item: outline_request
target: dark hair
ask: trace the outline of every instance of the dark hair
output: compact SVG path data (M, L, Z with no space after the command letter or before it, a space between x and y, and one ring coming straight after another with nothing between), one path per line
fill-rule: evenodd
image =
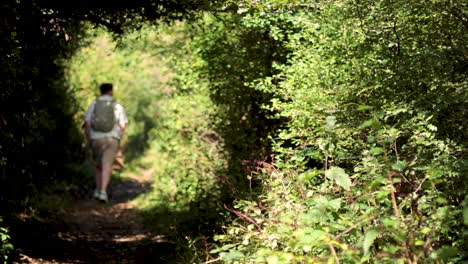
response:
M101 95L105 94L110 91L113 90L113 85L110 83L104 83L100 85L100 89Z

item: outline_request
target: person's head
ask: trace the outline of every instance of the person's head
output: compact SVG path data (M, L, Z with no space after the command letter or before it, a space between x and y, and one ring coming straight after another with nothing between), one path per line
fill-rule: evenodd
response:
M101 83L100 89L101 95L106 95L104 94L111 95L113 94L113 85L110 83L103 83L102 85Z

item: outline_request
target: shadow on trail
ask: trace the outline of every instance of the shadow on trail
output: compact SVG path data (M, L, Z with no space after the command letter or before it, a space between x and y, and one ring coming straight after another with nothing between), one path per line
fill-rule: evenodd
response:
M16 247L21 249L22 253L18 258L18 263L178 263L176 256L176 247L161 234L146 229L136 207L130 201L139 195L151 190L151 181L134 177L136 178L121 180L114 180L109 187L111 198L109 204L103 204L91 199L90 195L75 199L70 207L56 213L55 220L49 221L37 217L24 219L18 223L13 231L14 243Z

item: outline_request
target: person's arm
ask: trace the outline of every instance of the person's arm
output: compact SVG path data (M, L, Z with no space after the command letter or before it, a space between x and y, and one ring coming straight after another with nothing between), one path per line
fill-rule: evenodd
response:
M91 131L91 126L90 122L86 121L85 122L85 135L88 142L92 141L91 140L90 133L91 135L90 129Z
M120 137L123 137L124 135L126 126L128 122L128 119L126 115L123 107L119 104L117 105L118 109L119 122L120 132Z
M94 110L95 102L93 102L90 106L85 114L85 122L84 126L85 132L85 136L89 143L90 141L91 143L91 125L92 113Z
M125 132L125 125L120 124L120 135L122 138Z

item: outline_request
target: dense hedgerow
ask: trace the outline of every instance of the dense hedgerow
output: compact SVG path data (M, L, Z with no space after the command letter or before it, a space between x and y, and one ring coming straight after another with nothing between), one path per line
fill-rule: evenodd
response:
M249 112L256 123L259 112L266 113L267 122L286 120L279 129L271 127L269 141L255 147L272 146L273 162L259 160L256 167L243 177L262 182L255 198L238 201L230 211L238 218L224 228L226 232L215 237L220 246L211 251L227 262L257 262L280 263L303 262L386 262L390 263L443 262L457 262L466 259L466 151L466 85L466 66L463 61L467 33L462 14L467 11L463 4L440 2L420 3L376 1L337 1L312 4L270 1L262 4L245 3L232 18L219 18L218 23L231 30L212 31L203 39L217 39L217 44L201 46L207 55L224 39L234 42L237 52L266 47L262 42L240 37L257 32L265 39L276 40L274 54L287 60L271 60L272 70L265 74L257 67L248 71L249 75L256 72L254 79L245 79L243 70L259 62L256 57L243 58L230 50L208 60L208 78L212 78L212 89L230 103L222 111L237 106L235 98L248 94L257 94L250 103L263 110ZM218 65L236 65L238 73L221 75ZM236 89L223 89L218 85L227 82L234 85L230 78L242 80ZM227 117L239 121L229 123L240 128L243 119L226 111ZM228 141L236 137L226 134Z

